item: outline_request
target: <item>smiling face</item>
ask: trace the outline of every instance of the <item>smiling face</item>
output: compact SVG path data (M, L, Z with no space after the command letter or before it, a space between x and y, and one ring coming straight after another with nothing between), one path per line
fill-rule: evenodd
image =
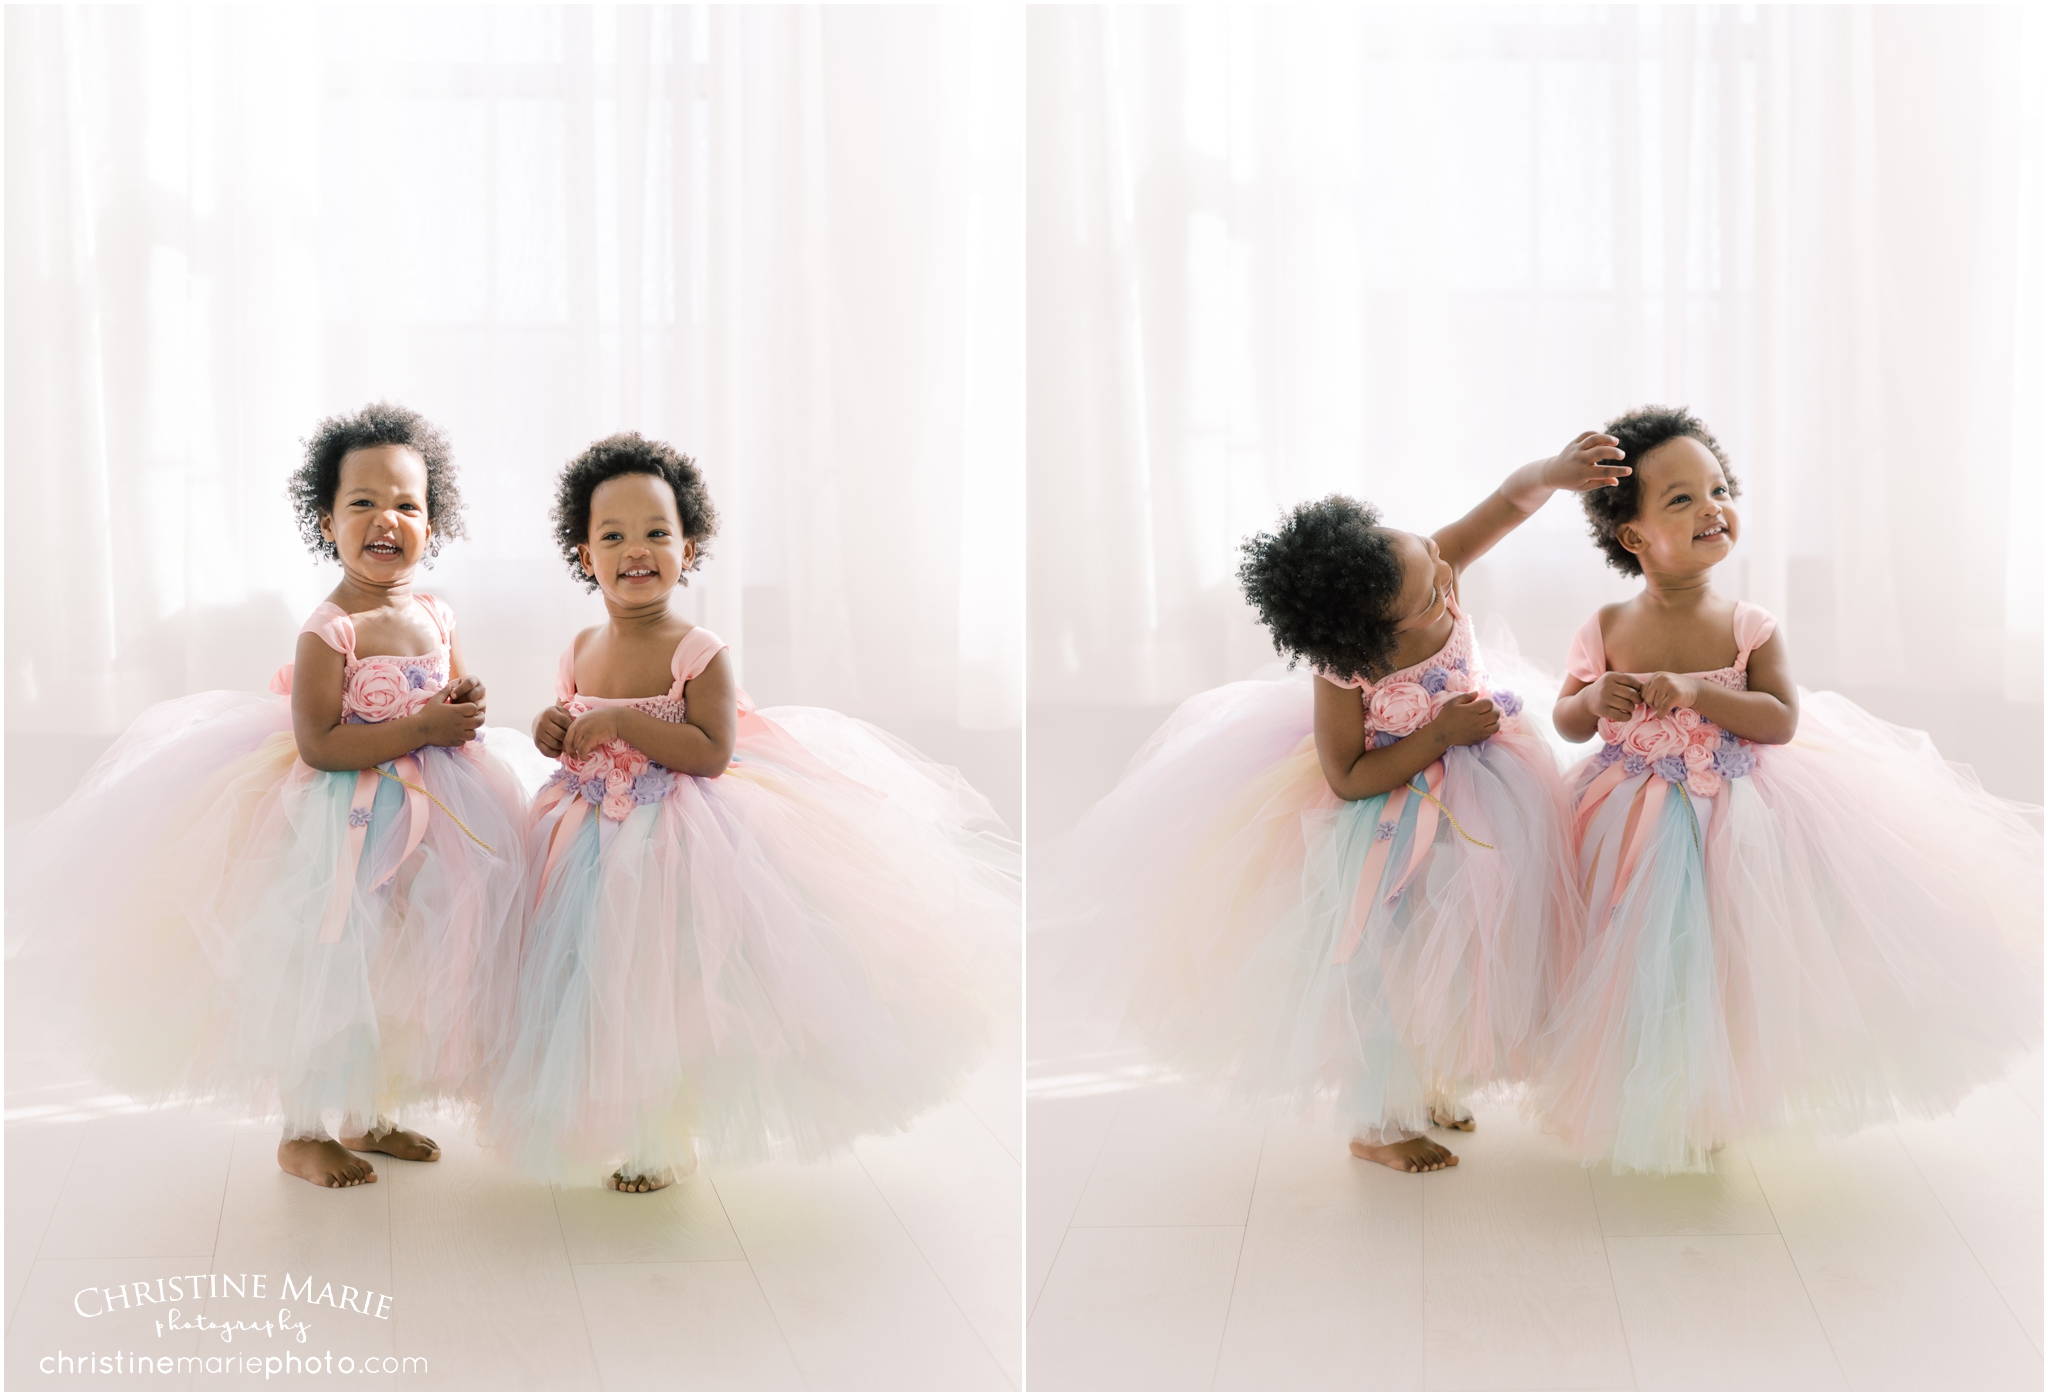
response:
M1454 577L1453 568L1443 560L1433 537L1383 529L1402 568L1403 579L1400 592L1388 609L1387 616L1397 633L1431 627L1446 614L1448 596Z
M1640 491L1638 516L1615 530L1618 541L1635 556L1646 572L1697 573L1725 559L1739 535L1739 520L1732 501L1733 492L1717 459L1705 445L1689 436L1677 436L1660 444L1635 462Z
M417 567L433 534L427 506L428 478L426 463L420 453L408 446L380 445L350 450L339 463L339 486L331 509L319 516L320 535L334 544L344 570L367 581L384 585L401 579Z
M589 539L577 549L581 564L609 601L630 608L664 600L695 560L695 543L684 536L674 491L662 476L631 472L608 479L598 485L591 495Z

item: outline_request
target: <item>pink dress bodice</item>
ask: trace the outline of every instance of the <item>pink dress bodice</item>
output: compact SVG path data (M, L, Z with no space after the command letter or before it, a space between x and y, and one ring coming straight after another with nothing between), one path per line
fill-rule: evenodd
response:
M1699 797L1710 800L1721 792L1727 780L1748 775L1758 758L1754 744L1722 729L1689 707L1660 714L1639 703L1625 722L1602 718L1596 726L1604 747L1588 762L1588 772L1601 771L1619 761L1629 776L1650 770ZM1686 675L1735 691L1747 691L1747 663L1750 655L1774 633L1777 621L1765 609L1748 602L1737 602L1732 626L1739 653L1733 666ZM1588 685L1609 671L1598 612L1575 634L1568 657L1568 672Z
M455 623L452 610L437 598L423 593L413 597L434 623L439 644L433 653L415 656L385 655L357 656L353 616L331 601L321 603L302 626L300 634L312 633L344 657L343 719L356 722L380 722L414 714L449 683L451 639ZM273 693L291 694L295 665L287 663L278 670L271 683Z
M1520 712L1522 704L1518 694L1491 691L1471 624L1452 591L1445 595L1445 604L1454 620L1450 636L1435 655L1391 672L1376 681L1355 677L1342 678L1319 670L1318 675L1340 686L1359 689L1364 703L1364 722L1369 742L1382 747L1413 733L1434 718L1451 698L1467 692L1491 695L1510 719Z
M619 822L641 804L658 804L675 789L675 775L624 740L615 738L600 745L580 759L564 754L552 783L565 795L586 800L608 819ZM679 723L685 721L685 685L700 674L726 645L715 634L702 626L693 628L680 641L671 659L672 685L666 694L635 698L610 698L578 693L575 683L575 644L565 651L558 665L557 700L576 717L600 707L632 707L664 722ZM739 709L745 713L751 706L744 693L739 695Z

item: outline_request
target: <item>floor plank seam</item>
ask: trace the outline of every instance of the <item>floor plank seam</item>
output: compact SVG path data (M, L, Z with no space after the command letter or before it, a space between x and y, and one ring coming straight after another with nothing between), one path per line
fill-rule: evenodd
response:
M1268 1131L1262 1130L1259 1154L1255 1164L1253 1183L1248 1195L1243 1226L1240 1231L1239 1247L1233 1262L1232 1286L1226 1302L1226 1309L1219 1336L1216 1355L1212 1363L1210 1390L1215 1390L1220 1367L1221 1356L1228 1339L1231 1315L1234 1308L1236 1286L1241 1275L1242 1258L1248 1236L1252 1212L1263 1167L1263 1153Z
M739 1228L734 1222L711 1173L706 1169L701 1169L702 1177L711 1190L729 1229L741 1251L749 1273L783 1343L792 1366L802 1379L806 1390L817 1390L812 1375L805 1370L783 1326L781 1316L754 1266Z
M586 1350L590 1357L593 1375L598 1389L606 1389L604 1373L596 1355L594 1342L590 1334L587 1313L581 1289L581 1279L567 1243L566 1228L561 1216L559 1202L559 1188L551 1183L547 1189L552 1213L555 1217L564 1260L569 1270L573 1288L577 1299L579 1325L585 1338Z
M1761 1173L1757 1172L1751 1158L1752 1172L1767 1208L1771 1213L1774 1225L1778 1227L1780 1240L1800 1282L1804 1296L1834 1360L1845 1390L1855 1389L1847 1380L1847 1373L1835 1345L1834 1337L1813 1298L1803 1268L1776 1218L1775 1206L1769 1197L1768 1188Z
M1603 1258L1609 1277L1610 1298L1613 1304L1618 1329L1623 1339L1623 1348L1630 1370L1630 1389L1641 1390L1640 1380L1635 1369L1633 1350L1627 1322L1619 1301L1619 1288L1615 1281L1609 1239L1593 1186L1591 1170L1581 1169L1581 1175L1586 1184L1588 1201L1592 1203L1595 1222L1600 1235Z
M1990 1272L1966 1233L1949 1211L1940 1194L1932 1185L1909 1144L1898 1133L1896 1126L1887 1126L1911 1166L1959 1238L1991 1288L2039 1357L2041 1351L2024 1321L2013 1307L2011 1299Z
M36 1264L42 1258L41 1249L46 1242L49 1229L54 1222L63 1193L82 1147L86 1126L78 1131L69 1155L65 1161L63 1171L55 1186L50 1212L39 1231L36 1246L29 1256L28 1271L32 1275ZM21 1300L27 1293L28 1274L24 1274L21 1290L10 1304L7 1312L5 1330L11 1332L12 1321Z
M1081 1186L1062 1226L1061 1240L1041 1282L1036 1295L1031 1296L1029 1309L1025 1316L1026 1328L1035 1314L1036 1304L1042 1300L1045 1287L1057 1269L1059 1257L1064 1251L1065 1240L1074 1229L1072 1221L1086 1195L1109 1139L1121 1114L1124 1102L1119 1100L1112 1111L1092 1156ZM1028 1226L1028 1187L1025 1203ZM1025 1380L1028 1386L1028 1371Z
M886 1191L876 1182L856 1147L854 1157L863 1174L923 1263L973 1335L1000 1372L1007 1376L1007 1371L950 1286L926 1253L915 1235L897 1212Z

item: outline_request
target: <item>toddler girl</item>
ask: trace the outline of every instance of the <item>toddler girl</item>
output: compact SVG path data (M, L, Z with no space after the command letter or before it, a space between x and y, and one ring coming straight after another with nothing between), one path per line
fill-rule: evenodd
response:
M341 565L341 581L301 628L295 656L264 694L215 691L167 702L144 712L33 837L15 910L28 942L15 968L32 988L13 1000L53 1006L59 1028L79 1032L98 1075L141 1096L227 1097L284 1115L278 1162L288 1172L329 1188L377 1181L374 1167L351 1150L431 1161L438 1146L390 1119L399 1107L461 1097L473 1087L485 1021L503 1014L488 971L497 942L517 933L521 791L511 771L474 741L484 717L484 686L465 670L452 611L413 588L417 569L463 527L454 466L443 434L411 410L379 404L319 424L289 490L309 546Z
M1249 540L1239 578L1282 654L1309 661L1315 677L1237 682L1188 700L1133 761L1122 781L1062 844L1032 896L1039 924L1078 930L1090 965L1173 1067L1252 1101L1326 1110L1349 1131L1354 1155L1408 1172L1455 1165L1457 1156L1423 1136L1431 1124L1471 1128L1462 1097L1486 1083L1519 1076L1572 949L1579 918L1570 883L1564 792L1553 755L1512 692L1494 690L1457 595L1461 573L1559 489L1583 490L1627 474L1611 439L1586 432L1556 457L1521 468L1467 516L1429 536L1384 527L1374 509L1340 496L1297 507L1276 532Z
M672 603L716 531L717 518L699 467L667 446L629 433L598 442L564 469L553 518L570 573L602 594L608 622L581 633L560 658L557 703L535 721L536 745L563 764L534 804L527 844L531 881L516 1014L503 1042L485 1133L520 1168L573 1182L610 1169L608 1186L637 1193L659 1188L694 1167L698 1139L720 1161L823 1154L869 1132L896 1129L949 1096L983 1050L1013 974L1018 891L1015 854L986 803L959 778L863 723L818 709L755 710L739 686L722 640L685 620Z
M1767 611L1716 593L1711 575L1741 535L1736 483L1712 434L1686 411L1651 407L1610 423L1636 473L1585 496L1594 536L1612 566L1645 582L1635 599L1601 609L1577 634L1554 722L1573 741L1600 735L1604 747L1572 773L1579 881L1589 913L1586 947L1545 1037L1536 1100L1552 1126L1582 1158L1652 1173L1708 1170L1714 1149L1751 1132L1807 1121L1844 1127L1947 1108L2040 1038L2040 838L2015 811L1943 761L1924 736L1886 725L1834 693L1810 694L1794 686L1786 639Z

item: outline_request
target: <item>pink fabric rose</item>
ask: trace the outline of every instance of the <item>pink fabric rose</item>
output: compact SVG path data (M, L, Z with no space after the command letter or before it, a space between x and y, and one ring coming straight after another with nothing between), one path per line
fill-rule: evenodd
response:
M1685 738L1668 718L1658 717L1646 713L1639 715L1625 735L1622 742L1624 753L1641 756L1646 762L1654 762L1664 757L1680 753L1686 745Z
M1690 746L1705 749L1710 751L1719 745L1721 738L1721 729L1710 723L1702 721L1699 725L1691 730L1687 739Z
M1702 719L1696 711L1689 708L1679 707L1670 713L1669 718L1681 733L1691 740L1692 735L1702 724Z
M1612 745L1620 742L1626 730L1626 724L1603 717L1597 721L1597 731L1603 743Z
M1714 747L1696 743L1688 743L1683 752L1683 760L1688 772L1697 772L1711 767L1714 759Z
M637 807L630 784L622 786L609 786L600 808L603 816L615 821L622 821Z
M345 688L345 710L369 721L382 722L402 716L412 709L410 701L413 694L403 673L397 666L367 662L359 665L348 679Z
M1373 694L1368 709L1375 729L1401 737L1410 735L1424 725L1433 717L1435 710L1431 695L1418 683L1399 681L1384 685Z
M1690 769L1685 784L1690 793L1702 799L1712 799L1721 792L1724 782L1722 776L1710 768Z

